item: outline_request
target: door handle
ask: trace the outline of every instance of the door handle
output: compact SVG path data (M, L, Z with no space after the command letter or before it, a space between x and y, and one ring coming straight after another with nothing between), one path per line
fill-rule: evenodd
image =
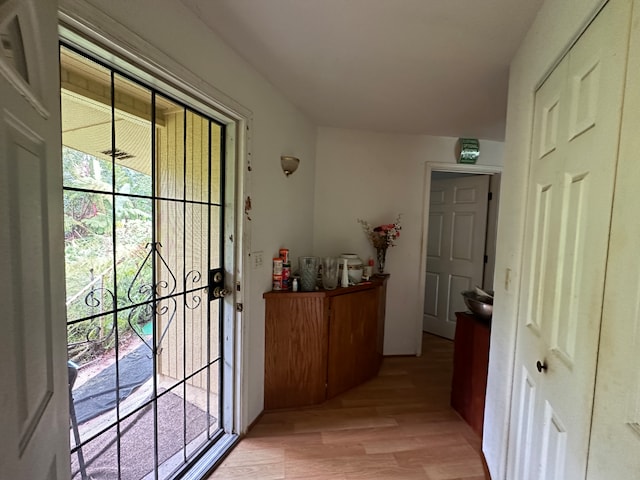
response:
M213 290L213 297L216 298L221 298L231 293L231 291L225 288L215 287Z
M536 367L539 373L543 373L542 372L547 370L548 367L546 363L544 363L538 360L536 363Z

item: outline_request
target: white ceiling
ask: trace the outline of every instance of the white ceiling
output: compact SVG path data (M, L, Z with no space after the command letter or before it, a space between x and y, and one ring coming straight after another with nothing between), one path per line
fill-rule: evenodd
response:
M181 0L291 101L321 126L361 129L382 132L458 136L500 140L504 139L509 64L543 0Z

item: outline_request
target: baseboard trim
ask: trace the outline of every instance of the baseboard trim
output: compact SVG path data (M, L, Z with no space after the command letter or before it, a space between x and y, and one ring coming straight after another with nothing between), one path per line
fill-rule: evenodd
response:
M247 428L245 432L241 437L241 438L247 435L255 426L261 419L263 416L265 412L264 408L256 417Z

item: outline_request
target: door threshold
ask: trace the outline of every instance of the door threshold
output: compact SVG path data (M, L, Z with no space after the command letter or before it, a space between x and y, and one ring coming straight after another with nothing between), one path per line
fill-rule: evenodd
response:
M240 438L238 434L224 434L211 448L207 450L194 462L192 466L185 471L179 476L175 477L176 479L187 480L202 480L211 474L230 452L233 447L237 444Z

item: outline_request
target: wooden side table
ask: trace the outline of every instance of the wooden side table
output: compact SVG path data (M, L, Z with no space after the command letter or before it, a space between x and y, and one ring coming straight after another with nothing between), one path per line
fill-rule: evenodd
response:
M456 312L457 321L454 346L454 360L451 399L451 405L473 429L482 438L489 355L490 333L490 324L481 320L471 313L467 312Z

